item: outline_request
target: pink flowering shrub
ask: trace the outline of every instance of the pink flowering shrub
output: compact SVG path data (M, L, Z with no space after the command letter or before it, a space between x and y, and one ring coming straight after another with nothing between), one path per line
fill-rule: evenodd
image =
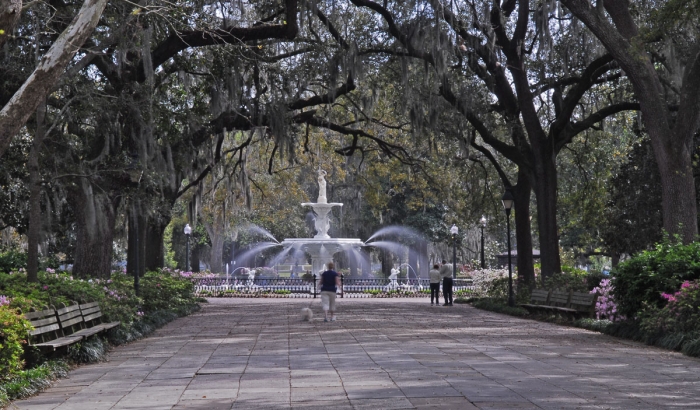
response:
M684 281L679 290L672 294L662 293L661 297L669 302L662 308L649 305L640 313L641 327L648 332L657 333L661 332L668 333L688 333L700 331L700 283L697 281Z
M9 306L10 302L10 300L7 296L3 295L0 295L0 306Z
M625 320L625 317L619 313L613 294L614 289L610 279L603 279L597 287L590 291L590 293L598 295L595 308L597 320L606 319L614 322L617 321Z

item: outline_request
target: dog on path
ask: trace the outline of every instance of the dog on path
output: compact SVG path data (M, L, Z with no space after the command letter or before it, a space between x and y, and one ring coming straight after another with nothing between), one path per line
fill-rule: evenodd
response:
M313 313L311 309L307 307L308 308L302 308L301 311L301 316L303 321L311 321L313 317Z

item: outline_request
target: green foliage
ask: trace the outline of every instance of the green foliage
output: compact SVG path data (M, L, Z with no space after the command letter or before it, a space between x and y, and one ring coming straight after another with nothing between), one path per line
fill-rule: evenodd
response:
M523 308L518 306L511 307L502 301L497 299L489 298L480 298L472 301L472 306L481 309L495 312L508 314L514 316L523 317L529 315L529 312Z
M26 268L27 260L26 253L13 249L9 249L4 251L0 252L0 273L8 273L12 271L18 271L22 269Z
M640 327L646 332L652 334L660 333L669 334L679 334L700 333L700 285L696 282L685 281L681 286L680 290L672 294L662 294L662 297L669 302L662 308L652 305L648 305L639 312Z
M378 295L378 294L382 293L382 290L378 289L367 289L362 292L364 293L374 295Z
M662 293L674 293L684 281L689 281L700 279L700 242L696 242L686 245L680 243L671 243L667 237L652 250L646 251L618 265L612 272L615 299L618 304L618 311L628 317L635 317L645 306L662 308L666 303L666 299L662 298Z
M281 289L277 289L279 290L275 290L273 293L277 294L286 295L293 293L289 290Z
M141 295L143 312L146 313L164 310L170 310L179 311L185 309L192 304L193 294L193 286L192 282L181 277L166 270L158 272L147 272L141 280Z
M69 368L68 364L63 361L50 361L32 369L25 370L13 376L7 381L0 385L0 408L4 408L9 401L25 398L33 395L49 387L52 381L67 376Z
M105 359L108 348L103 339L96 337L92 337L88 339L76 344L69 346L68 350L70 359L77 363L92 363L101 361Z
M544 284L546 289L563 289L567 290L571 289L577 292L586 292L590 290L588 287L588 272L580 269L564 265L563 265L561 274L556 274L551 277L546 279Z
M23 368L24 364L22 358L23 348L26 343L27 332L31 329L31 324L19 314L17 310L6 305L0 305L0 382L16 374Z

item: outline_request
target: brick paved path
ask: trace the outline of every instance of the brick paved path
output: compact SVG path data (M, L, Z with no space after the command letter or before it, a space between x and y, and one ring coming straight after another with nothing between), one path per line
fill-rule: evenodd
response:
M269 299L212 299L200 312L167 325L149 338L113 349L108 362L80 367L47 391L35 397L13 404L20 409L292 409L421 409L438 408L471 409L623 409L700 408L700 360L582 330L484 312L467 306L429 307L426 299L339 299L339 321L323 323L319 300ZM300 309L310 304L316 315L311 323L300 321Z

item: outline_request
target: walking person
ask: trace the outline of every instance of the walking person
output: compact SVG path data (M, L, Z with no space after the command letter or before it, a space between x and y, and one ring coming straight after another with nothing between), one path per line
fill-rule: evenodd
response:
M336 293L339 285L340 287L340 276L334 269L334 264L330 261L328 264L328 269L321 274L321 300L324 313L324 322L328 322L330 317L330 321L336 321L335 310Z
M453 286L452 271L453 269L451 265L447 264L447 260L442 260L442 265L440 268L439 273L443 280L443 293L445 302L443 306L453 306L453 295L452 290Z
M439 270L439 264L434 264L433 268L429 272L430 287L431 295L431 306L434 306L433 300L438 306L440 305L439 300L439 293L441 277Z

